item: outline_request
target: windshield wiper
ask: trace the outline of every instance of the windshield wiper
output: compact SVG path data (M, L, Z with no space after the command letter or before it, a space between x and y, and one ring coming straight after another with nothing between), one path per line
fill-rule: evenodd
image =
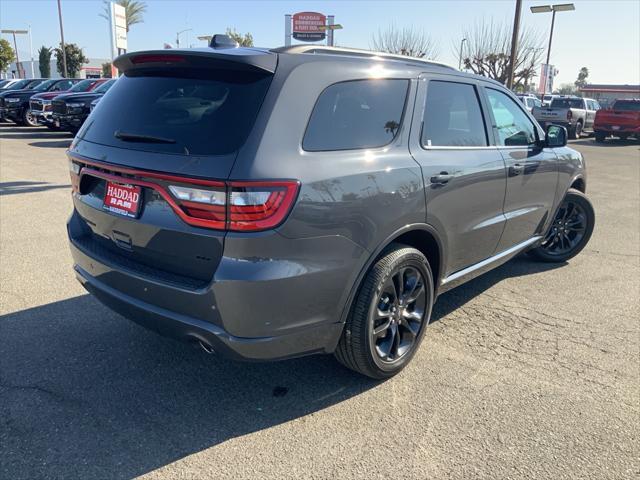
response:
M131 133L116 131L113 136L124 141L132 142L151 143L176 144L176 140L168 138L141 134Z

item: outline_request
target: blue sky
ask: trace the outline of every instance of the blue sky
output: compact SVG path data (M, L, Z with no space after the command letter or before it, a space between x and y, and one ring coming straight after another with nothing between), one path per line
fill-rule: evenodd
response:
M251 31L257 46L273 47L284 44L284 14L300 11L316 11L333 15L345 28L336 33L336 43L345 46L369 48L372 34L394 22L398 27L411 26L431 35L441 47L438 60L456 65L452 46L460 41L463 29L484 18L512 22L516 0L384 1L209 1L147 0L148 7L144 23L132 27L129 36L129 50L162 48L164 42L175 43L176 31L190 28L194 30L181 35L182 44L204 45L195 36L225 31L226 27L234 27L241 32ZM561 71L555 85L574 81L580 68L586 66L591 72L589 80L594 83L640 83L640 0L574 0L576 11L557 13L551 61ZM90 57L109 58L109 42L107 22L98 16L103 7L100 0L62 0L66 41L79 44ZM51 46L59 42L56 0L1 0L0 5L0 26L4 29L20 29L32 26L34 51L41 45ZM548 38L551 14L531 14L528 6L550 3L542 1L524 1L522 23L535 28L544 39ZM28 58L28 39L19 39L19 48L22 58ZM565 3L570 0L558 0L554 3Z

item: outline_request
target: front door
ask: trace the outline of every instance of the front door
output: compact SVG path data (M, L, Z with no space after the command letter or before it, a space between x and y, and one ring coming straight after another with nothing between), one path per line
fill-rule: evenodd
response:
M515 98L500 90L485 86L484 90L491 115L495 142L505 161L507 170L507 184L504 207L506 225L497 249L500 252L529 239L535 235L543 233L544 227L548 222L554 202L558 178L558 160L553 150L541 146L540 137L541 133L530 118L524 111Z
M461 77L426 74L421 76L410 142L412 155L421 166L426 191L427 209L427 222L437 230L445 248L446 256L444 277L491 257L495 250L505 225L503 207L506 185L506 173L504 161L499 150L490 141L486 109L481 100L478 83L471 79Z

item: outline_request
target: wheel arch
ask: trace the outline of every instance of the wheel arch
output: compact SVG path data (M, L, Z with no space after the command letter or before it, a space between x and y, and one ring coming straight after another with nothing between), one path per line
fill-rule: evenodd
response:
M391 243L401 243L415 248L423 253L428 260L433 274L434 290L434 298L437 298L440 282L444 268L446 257L441 239L435 228L427 224L410 224L396 231L387 237L371 254L364 265L352 287L343 309L340 321L344 323L351 309L353 301L359 289L366 274L374 263L378 260Z
M583 193L586 193L586 182L583 176L581 175L576 175L571 181L568 188L572 188L578 190Z

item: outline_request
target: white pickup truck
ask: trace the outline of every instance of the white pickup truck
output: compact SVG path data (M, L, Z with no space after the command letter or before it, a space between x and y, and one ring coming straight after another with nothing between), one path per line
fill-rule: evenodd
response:
M600 106L596 100L572 96L560 96L555 98L551 101L550 105L541 107L534 107L532 113L534 117L546 131L546 126L552 124L564 126L568 129L569 138L574 139L579 138L582 132L593 132L593 127L596 111L600 109Z

